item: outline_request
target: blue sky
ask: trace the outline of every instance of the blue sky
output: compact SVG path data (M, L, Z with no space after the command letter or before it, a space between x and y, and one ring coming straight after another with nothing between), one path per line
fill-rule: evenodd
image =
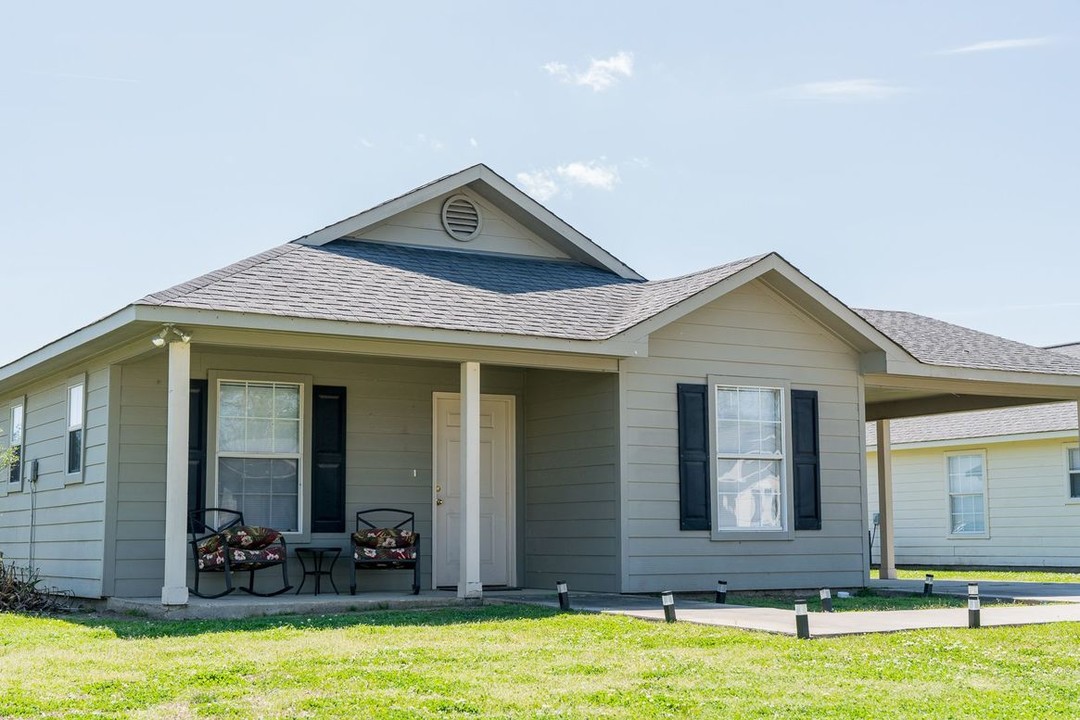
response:
M1073 2L741 3L463 2L454 3L7 3L0 7L0 244L8 307L0 340L0 365L153 292L312 231L444 174L484 161L648 278L663 278L774 249L849 305L919 312L1034 344L1080 341L1080 132L1080 5Z

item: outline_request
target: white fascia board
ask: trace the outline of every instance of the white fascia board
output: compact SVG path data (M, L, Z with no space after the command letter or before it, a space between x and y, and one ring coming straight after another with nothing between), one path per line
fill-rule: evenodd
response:
M138 305L136 309L136 318L141 321L252 330L304 333L308 334L427 343L590 355L625 358L648 356L648 342L634 342L619 340L603 340L593 341L452 330L293 317L276 315L162 306L150 306Z
M644 280L642 276L595 243L501 176L483 164L478 164L442 178L358 214L293 241L299 245L320 246L349 235L353 235L367 228L428 201L468 186L490 201L508 205L506 209L511 215L522 214L549 231L563 243L576 250L576 254L592 260L596 265L627 279Z
M131 305L95 322L58 339L0 368L0 383L32 369L41 364L58 358L63 355L74 352L103 337L130 324L136 320L136 306Z
M937 389L950 390L947 381L978 383L1009 384L1023 386L1045 386L1049 389L1031 397L1045 397L1063 400L1080 399L1080 375L1054 374L925 364L917 361L909 362L889 358L887 373L867 375L867 384L871 386L918 389L931 387ZM1006 389L996 393L991 389L967 388L985 394L1010 394ZM927 385L927 380L937 384ZM962 388L952 388L962 393Z
M480 179L494 191L498 197L511 203L510 214L523 213L553 232L561 239L586 257L623 278L643 281L645 278L607 251L504 178L486 166L480 165ZM480 194L490 201L494 198L477 189Z
M321 246L366 228L442 195L453 191L481 177L481 165L476 165L419 187L400 196L307 235L293 240L294 243L311 246Z
M1077 436L1077 430L1059 430L1052 431L978 437L953 438L890 444L893 450L918 449L924 448L929 449L943 447L978 446L1002 443L1043 440L1075 440ZM876 453L877 444L869 444L866 449L868 453L872 452Z

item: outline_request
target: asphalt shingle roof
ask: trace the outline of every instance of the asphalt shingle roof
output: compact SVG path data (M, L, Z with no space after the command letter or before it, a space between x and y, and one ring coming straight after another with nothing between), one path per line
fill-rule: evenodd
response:
M1080 375L1080 359L1066 354L1028 345L913 313L855 308L856 312L921 362L926 364L996 370L1071 375Z
M891 442L897 444L970 438L974 439L988 437L1074 430L1078 429L1077 403L1073 402L1047 404L948 414L893 420L890 424ZM876 445L876 427L874 423L867 423L867 445Z
M140 300L138 304L232 311L392 325L587 340L604 340L669 308L760 260L763 256L752 257L674 279L646 282L624 279L608 271L574 262L447 251L340 239L320 247L287 244Z
M453 251L342 239L318 247L289 243L163 291L146 296L136 304L241 312L386 325L582 340L604 340L637 325L761 260L762 254L673 279L654 281L627 280L609 271L570 261ZM1015 342L912 313L869 310L855 311L923 363L962 367L1080 375L1080 358Z

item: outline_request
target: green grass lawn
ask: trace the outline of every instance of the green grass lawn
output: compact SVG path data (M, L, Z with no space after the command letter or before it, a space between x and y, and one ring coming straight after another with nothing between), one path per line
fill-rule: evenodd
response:
M930 568L915 568L901 569L897 568L898 579L914 579L923 580L928 572L934 574L935 580L962 580L979 579L989 581L1057 583L1080 583L1080 573L1055 571L1044 571L1024 570L1020 571L1006 570L980 570L969 569L957 570L946 570ZM871 570L871 577L875 579L879 577L877 568Z
M517 606L496 606L471 609L356 614L308 618L275 618L225 622L79 618L42 619L0 614L0 716L180 718L199 717L502 718L867 718L894 717L983 718L1080 717L1080 623L1010 628L948 629L811 641L682 623L668 624Z

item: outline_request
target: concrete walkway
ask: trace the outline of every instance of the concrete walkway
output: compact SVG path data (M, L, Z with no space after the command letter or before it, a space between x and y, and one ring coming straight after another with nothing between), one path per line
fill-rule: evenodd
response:
M980 595L1040 604L982 608L980 619L982 627L1009 626L1072 621L1080 623L1080 587L1072 585L1009 583L980 583ZM966 628L968 624L967 607L893 611L856 611L833 613L809 613L809 625L812 638L949 627ZM676 595L677 617L680 621L789 635L796 635L794 610L730 605L680 599ZM650 597L592 593L571 593L571 605L574 610L620 615L663 622L664 615L658 596ZM485 593L485 602L510 602L558 608L557 596L552 592L527 590ZM954 582L940 588L943 593L967 595L967 582ZM908 584L889 587L890 583L911 583L916 581L882 581L886 585L872 584L876 589L912 591ZM917 580L917 590L921 592L922 582ZM1011 588L1012 595L1004 593Z
M1012 600L1019 602L1071 602L1080 603L1080 584L986 581L978 579L977 572L973 572L972 581L978 581L981 597ZM921 593L923 588L923 580L870 580L870 589L909 593ZM933 587L934 594L967 595L967 580L935 580Z
M418 597L401 593L364 593L357 595L283 595L269 598L253 597L239 592L213 601L192 596L187 606L168 608L161 606L159 598L110 598L107 609L166 619L235 619L247 617L290 614L313 615L376 610L448 607L479 604L473 600L462 600L449 591L423 591ZM989 605L981 610L982 626L1024 625L1071 621L1080 623L1080 584L1006 583L980 581L981 597L1012 600L1030 604L998 607ZM949 627L967 628L967 607L894 611L858 611L834 613L810 613L809 624L812 637L823 637ZM678 621L789 635L796 635L794 610L743 606L676 598ZM661 622L665 618L658 595L653 596L571 592L571 605L573 610L620 615ZM483 604L520 604L558 608L558 598L553 590L510 590L485 592ZM922 592L922 580L872 581L870 586L878 591ZM936 594L967 595L967 581L937 581L933 587Z

